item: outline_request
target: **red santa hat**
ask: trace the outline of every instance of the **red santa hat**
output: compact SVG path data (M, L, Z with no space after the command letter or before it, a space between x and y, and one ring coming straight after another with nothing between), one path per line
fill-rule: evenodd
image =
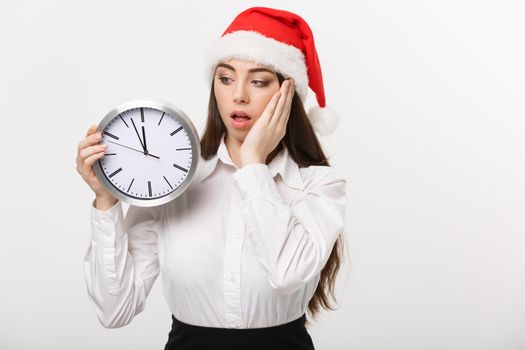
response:
M252 7L242 12L236 17L210 51L207 58L207 74L210 84L214 77L216 65L221 61L234 58L251 60L259 64L268 65L287 78L293 78L295 85L295 90L303 102L307 99L308 86L315 93L318 105L310 108L307 114L315 131L322 135L329 135L334 131L339 121L338 115L330 108L326 107L325 94L320 63L314 43L313 33L305 20L296 14L287 11L263 7Z

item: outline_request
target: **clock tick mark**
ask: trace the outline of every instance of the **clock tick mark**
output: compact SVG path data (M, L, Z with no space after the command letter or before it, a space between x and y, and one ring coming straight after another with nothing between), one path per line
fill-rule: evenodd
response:
M172 185L170 183L166 178L164 175L163 177L170 187L172 189L173 189Z
M188 172L188 170L176 164L173 164L173 166L185 172Z
M106 131L104 131L104 134L108 136L117 140L119 140L119 137L112 134Z
M116 171L109 175L110 178L117 174L124 169L120 168L116 170Z
M182 126L180 127L171 133L170 132L170 136L172 136L184 128Z
M134 181L134 178L133 178L127 190L128 193Z

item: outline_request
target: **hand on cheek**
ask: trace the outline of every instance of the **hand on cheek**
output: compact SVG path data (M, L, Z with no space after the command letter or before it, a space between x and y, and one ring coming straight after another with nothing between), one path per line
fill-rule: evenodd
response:
M286 133L286 127L290 114L292 100L294 92L294 86L292 80L285 80L281 86L280 90L276 92L268 104L260 117L254 124L246 136L240 149L240 155L241 167L251 163L265 163L266 158L271 151L275 149Z

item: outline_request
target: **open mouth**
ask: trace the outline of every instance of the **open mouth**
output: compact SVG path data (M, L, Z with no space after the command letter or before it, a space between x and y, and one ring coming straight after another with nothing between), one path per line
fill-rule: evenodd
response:
M251 123L251 118L245 112L241 111L234 111L230 114L230 118L232 119L231 125L235 128L244 130L250 127Z
M245 112L241 111L233 111L230 115L230 117L237 121L246 121L251 119Z

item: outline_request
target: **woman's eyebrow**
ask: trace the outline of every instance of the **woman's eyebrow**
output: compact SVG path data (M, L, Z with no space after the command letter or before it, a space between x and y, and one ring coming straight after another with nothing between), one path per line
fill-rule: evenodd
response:
M260 68L253 68L248 70L249 73L262 72L268 72L274 74L275 74L275 72L269 69L262 67L258 67ZM221 67L229 69L235 72L235 68L232 66L228 64L224 63L219 63L217 66L217 68Z

